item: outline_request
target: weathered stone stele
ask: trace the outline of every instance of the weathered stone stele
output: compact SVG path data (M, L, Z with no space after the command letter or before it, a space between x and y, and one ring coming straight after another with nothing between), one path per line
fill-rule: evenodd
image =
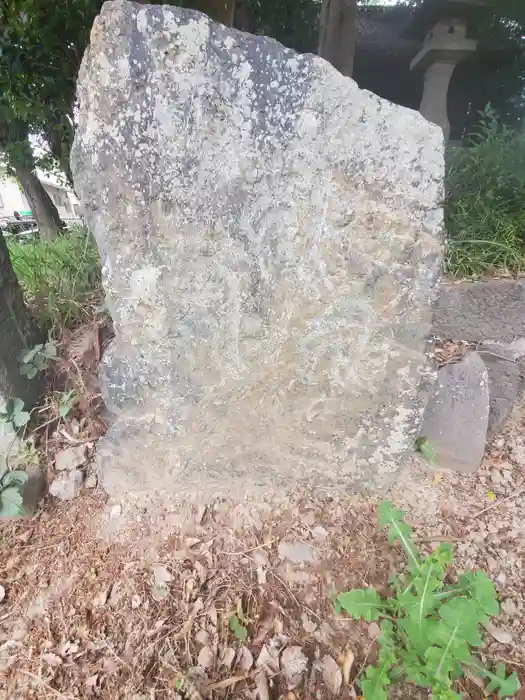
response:
M80 115L72 162L76 188L102 252L105 285L117 335L104 360L106 399L115 419L100 447L102 485L110 492L165 489L179 494L201 489L234 490L246 487L302 484L379 486L388 482L400 467L417 431L423 406L424 351L441 258L442 133L416 113L390 104L362 90L318 57L297 54L270 39L251 36L216 24L197 12L166 6L146 6L117 0L106 2L94 26L79 78Z

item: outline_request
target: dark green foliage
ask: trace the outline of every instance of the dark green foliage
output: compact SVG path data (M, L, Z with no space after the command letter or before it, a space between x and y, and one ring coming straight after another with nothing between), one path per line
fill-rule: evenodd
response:
M525 269L525 136L521 131L513 130L499 124L491 112L487 110L476 133L467 141L466 146L454 149L449 157L447 173L446 222L449 242L445 271L452 276L478 275L497 270L507 270L516 274Z
M81 320L89 320L101 301L101 289L100 264L97 250L93 240L85 228L77 225L64 234L50 241L33 240L26 242L11 241L8 246L12 264L27 301L42 327L49 329L55 326L70 326Z
M497 692L500 698L516 693L520 685L515 672L507 676L504 664L498 664L494 670L487 669L472 652L483 644L481 631L491 616L500 613L494 586L486 574L478 571L461 574L455 584L447 583L448 568L452 563L452 548L450 544L440 544L430 555L422 556L415 546L411 529L404 520L404 513L386 501L379 507L379 525L388 529L389 543L400 543L408 558L407 571L391 576L390 583L393 595L383 600L374 589L357 589L339 594L335 601L337 608L345 610L351 616L369 621L380 620L379 653L377 664L367 668L358 682L365 700L387 700L390 683L405 678L418 686L431 689L433 698L441 700L459 700L460 696L455 690L455 683L469 669L488 680L486 693Z

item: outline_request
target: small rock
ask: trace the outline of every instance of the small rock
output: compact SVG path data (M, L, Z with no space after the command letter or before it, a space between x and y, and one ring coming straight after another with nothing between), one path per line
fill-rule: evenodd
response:
M53 481L49 489L50 494L59 500L64 501L68 501L72 500L79 495L79 492L83 482L83 475L80 470L74 469L75 470L65 472Z
M513 638L511 633L498 627L489 621L486 626L487 631L493 636L495 640L502 644L512 644Z
M119 517L122 513L122 507L120 504L116 504L112 506L110 513L110 519L115 519Z
M312 533L313 538L318 541L324 541L329 537L329 533L328 532L324 527L320 526L317 526L313 528Z
M64 449L55 455L55 469L58 471L70 471L83 466L86 461L86 451L85 444Z
M501 608L504 613L510 617L514 616L518 614L518 609L515 603L512 599L508 598L501 603Z
M503 479L501 472L496 469L492 470L490 475L490 479L493 484L498 485L502 483Z
M96 488L98 483L98 479L95 473L90 473L87 477L84 483L84 487L88 489L92 489Z
M2 602L4 600L6 592L4 587L0 585L0 602Z
M140 596L141 595L135 594L134 593L131 599L131 608L135 610L139 608L141 604L142 600Z
M301 541L297 541L293 542L280 542L278 548L278 552L281 557L295 563L299 563L312 561L314 557L314 549L308 544Z
M496 578L496 583L497 583L501 586L505 586L507 579L505 572L500 572L498 576Z
M308 666L308 659L304 654L300 646L290 646L285 649L281 656L281 668L289 690L296 688L301 682Z
M368 627L368 635L371 640L374 640L378 638L381 632L380 633L380 628L378 624L373 622L373 623L369 624Z
M152 568L154 580L151 594L154 600L159 601L163 600L168 594L168 584L172 581L172 576L166 567L162 565L154 565Z

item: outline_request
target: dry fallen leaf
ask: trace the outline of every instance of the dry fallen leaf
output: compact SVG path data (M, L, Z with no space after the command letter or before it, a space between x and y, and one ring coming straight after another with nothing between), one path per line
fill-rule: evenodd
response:
M253 664L253 656L249 649L245 646L241 646L238 652L236 664L236 668L242 672L246 672L250 670Z
M50 652L42 655L42 660L49 665L53 667L57 667L62 665L62 659L56 654Z
M212 650L209 646L204 646L199 653L197 661L198 666L206 671L212 669L214 664L215 656Z
M353 653L350 649L347 649L345 654L342 668L342 672L343 680L345 685L349 685L350 674L354 661L355 657Z
M236 651L231 647L227 647L222 649L219 658L219 665L226 667L229 671L233 664L236 655Z
M258 622L256 635L253 639L253 645L257 646L261 645L264 641L269 632L273 629L274 623L274 614L270 612L260 618Z
M1 603L4 599L6 594L5 589L4 587L0 585L0 601Z
M269 695L268 681L267 676L264 670L260 670L255 676L255 680L257 692L260 700L269 700L270 696Z
M138 609L140 606L142 601L140 595L134 593L131 599L131 608L134 609Z
M334 695L338 695L340 691L342 683L342 675L341 670L334 659L330 655L325 655L320 661L316 662L316 666L321 672L323 680L330 693Z
M93 599L92 604L94 608L99 608L104 607L107 601L110 594L111 587L106 589L99 592Z

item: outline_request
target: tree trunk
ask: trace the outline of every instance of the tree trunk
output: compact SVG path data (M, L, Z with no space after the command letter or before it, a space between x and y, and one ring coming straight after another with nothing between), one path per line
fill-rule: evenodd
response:
M344 75L351 77L353 73L353 68L355 51L357 6L356 0L323 0L321 12L318 54L327 60Z
M16 164L15 169L16 174L25 193L31 208L33 216L37 222L41 239L50 240L57 236L64 226L57 209L39 179L32 171Z
M12 266L5 240L0 232L0 325L2 342L0 344L0 404L8 399L17 397L23 400L27 407L31 407L39 397L41 386L38 376L30 380L20 374L19 357L24 350L31 349L37 343L42 341L41 334L23 301L23 296Z
M55 126L45 135L51 152L57 161L62 171L66 177L69 185L73 188L73 179L70 164L70 153L74 136L74 129L66 115L60 123Z

